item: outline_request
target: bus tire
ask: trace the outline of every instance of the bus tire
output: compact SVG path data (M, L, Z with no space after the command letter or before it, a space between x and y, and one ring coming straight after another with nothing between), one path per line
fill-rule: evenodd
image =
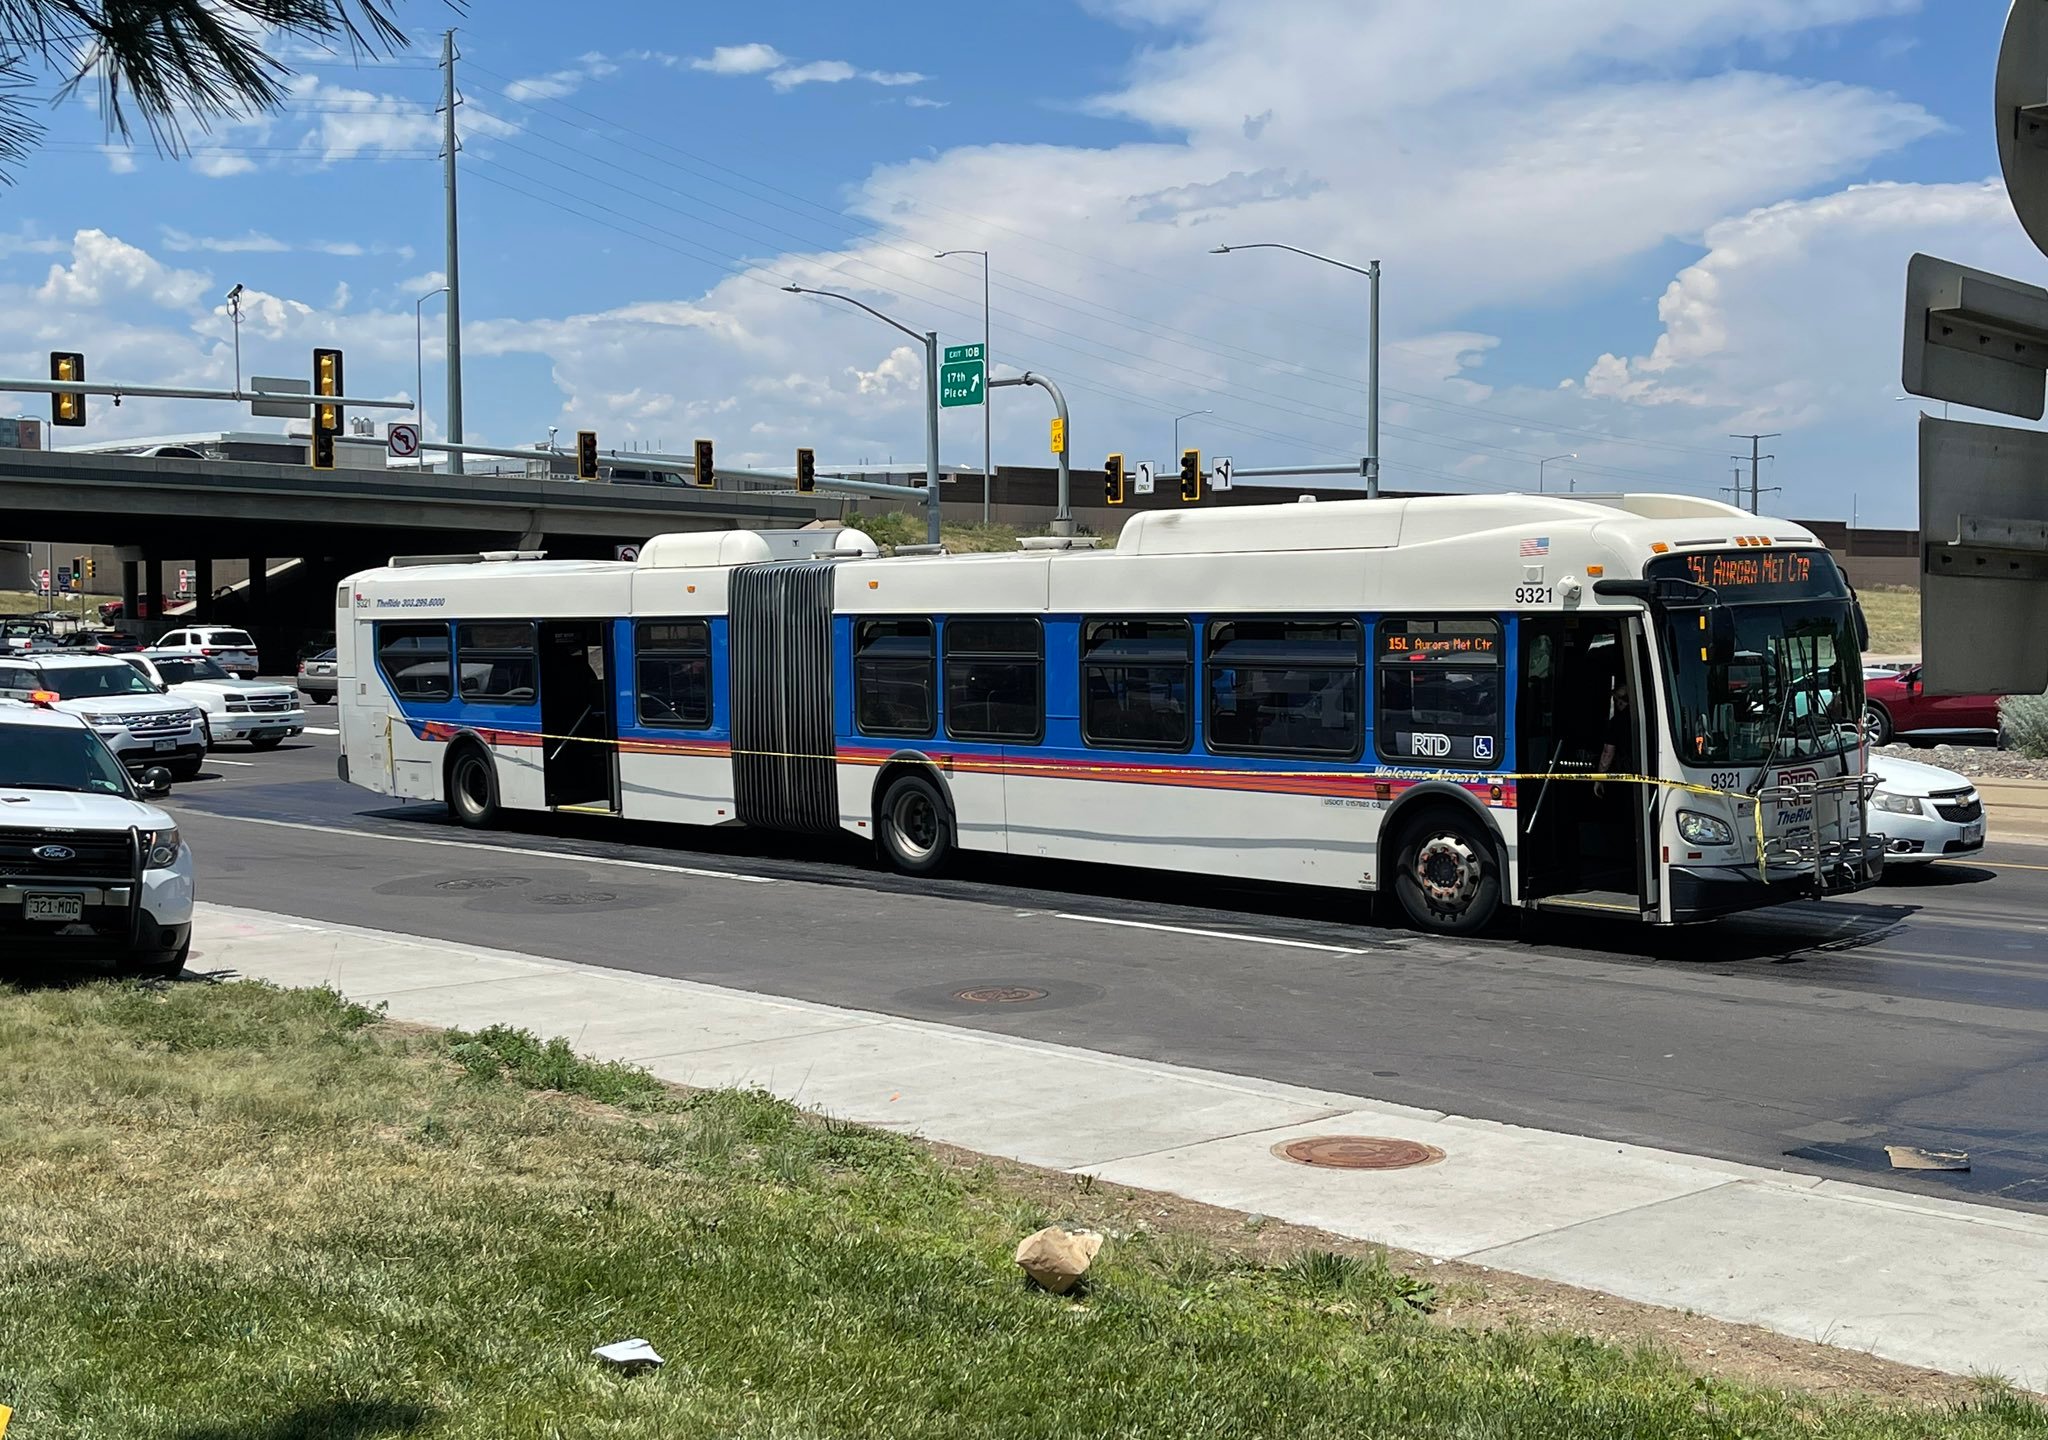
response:
M953 850L953 820L943 795L932 782L916 774L905 774L889 786L879 806L876 823L877 842L889 866L904 874L932 876L949 864Z
M1393 884L1407 918L1416 928L1439 935L1470 935L1483 929L1497 914L1500 896L1500 870L1494 844L1478 821L1447 809L1436 809L1413 820L1402 828Z
M499 817L499 797L494 764L489 754L478 743L460 743L448 761L445 792L450 813L457 823L467 828L483 829L495 826Z

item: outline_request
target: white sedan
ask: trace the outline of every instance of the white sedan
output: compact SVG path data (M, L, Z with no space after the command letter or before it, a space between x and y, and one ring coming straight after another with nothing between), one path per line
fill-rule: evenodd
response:
M246 741L258 749L270 749L303 732L307 720L299 694L292 686L236 678L211 658L146 652L121 656L167 693L197 704L203 712L212 745L227 741Z
M1868 829L1887 838L1886 867L1974 853L1984 848L1987 825L1980 795L1966 776L1934 766L1875 753L1869 756L1869 771L1878 777L1878 787L1869 804Z

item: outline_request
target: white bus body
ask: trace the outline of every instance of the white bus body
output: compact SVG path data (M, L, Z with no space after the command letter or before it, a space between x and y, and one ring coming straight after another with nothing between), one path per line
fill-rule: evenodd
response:
M1824 547L1802 527L1689 497L1505 495L1159 511L1132 516L1114 550L1036 549L989 555L875 557L867 537L841 532L842 553L817 558L818 535L734 531L655 536L632 563L503 558L383 567L350 577L336 599L344 777L379 794L449 802L458 820L486 824L502 811L555 809L699 825L749 824L870 836L903 869L934 867L954 848L1364 890L1393 889L1418 924L1453 933L1483 925L1497 903L1606 912L1669 923L1872 884L1883 842L1866 834L1856 604Z

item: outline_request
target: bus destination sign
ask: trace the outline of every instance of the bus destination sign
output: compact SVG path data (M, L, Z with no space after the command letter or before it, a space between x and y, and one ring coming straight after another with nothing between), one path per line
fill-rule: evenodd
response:
M1698 552L1654 559L1646 570L1650 578L1680 578L1713 590L1726 602L1844 596L1846 592L1831 557L1820 549Z
M1497 633L1409 633L1396 630L1391 626L1383 626L1380 632L1380 649L1383 657L1418 662L1453 660L1484 663L1497 660L1500 642Z

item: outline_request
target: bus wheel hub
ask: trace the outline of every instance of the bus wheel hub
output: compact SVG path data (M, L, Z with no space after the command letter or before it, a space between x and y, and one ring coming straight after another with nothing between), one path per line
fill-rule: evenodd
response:
M1446 834L1432 837L1419 848L1415 863L1416 878L1423 892L1433 904L1449 908L1461 908L1471 900L1478 887L1481 871L1477 854L1457 835Z

